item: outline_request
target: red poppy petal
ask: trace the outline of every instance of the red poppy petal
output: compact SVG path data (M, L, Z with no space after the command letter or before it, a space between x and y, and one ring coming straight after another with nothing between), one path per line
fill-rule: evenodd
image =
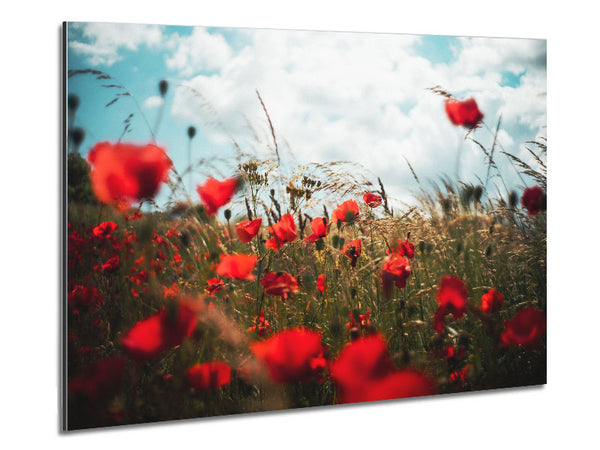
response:
M283 331L263 341L251 343L250 348L255 357L265 365L273 381L280 383L296 381L306 381L318 374L314 371L321 366L312 360L322 357L324 349L321 344L321 333L300 328Z

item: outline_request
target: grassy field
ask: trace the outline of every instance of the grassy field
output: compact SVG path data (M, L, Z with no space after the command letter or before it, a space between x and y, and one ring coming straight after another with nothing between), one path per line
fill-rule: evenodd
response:
M545 333L546 285L545 139L527 144L536 160L535 168L512 155L506 155L529 183L516 191L493 194L482 186L444 178L435 186L423 186L413 171L421 190L413 206L393 210L383 185L369 185L342 164L302 166L286 182L273 176L280 166L278 152L271 160L244 159L229 180L209 180L190 196L185 195L182 178L160 154L161 148L150 145L124 149L123 144L97 144L86 161L73 151L68 156L69 193L67 243L68 389L68 428L72 429L457 392L546 383ZM151 199L162 184L173 192L173 200L161 209ZM489 159L490 172L502 181L490 149L480 146ZM462 122L449 112L449 120L469 130L482 120ZM234 201L246 211L232 216L230 202Z

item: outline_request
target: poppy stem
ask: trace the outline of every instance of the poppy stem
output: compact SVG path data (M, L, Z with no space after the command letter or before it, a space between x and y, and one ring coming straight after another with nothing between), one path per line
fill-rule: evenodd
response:
M188 191L189 195L191 195L192 185L192 156L191 158L192 150L192 139L190 138L188 142Z
M154 136L158 135L159 130L162 120L165 107L165 102L163 98L163 101L159 109L154 129Z
M227 219L228 238L229 243L229 247L230 253L232 250L232 236L230 223L230 219Z

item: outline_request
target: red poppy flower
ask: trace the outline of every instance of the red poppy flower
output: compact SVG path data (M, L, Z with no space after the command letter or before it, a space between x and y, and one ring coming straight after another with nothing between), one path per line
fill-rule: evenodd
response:
M181 235L181 233L175 229L173 228L169 228L165 234L166 237L177 237Z
M320 274L317 279L317 290L322 293L327 289L327 278L325 274Z
M284 330L263 341L254 342L249 346L253 354L267 369L272 380L277 383L284 383L298 381L307 381L319 376L320 372L325 368L326 364L323 354L325 349L321 343L321 333L301 328Z
M155 274L159 274L160 273L164 270L164 266L156 261L157 260L151 260L150 265L152 270L154 270Z
M231 368L227 363L219 361L214 361L195 365L188 369L186 373L187 379L189 384L193 389L202 391L209 390L215 390L230 383L231 379Z
M460 101L452 99L447 99L445 102L445 111L450 121L455 125L471 129L477 127L484 117L479 109L475 100L471 98L471 99Z
M81 234L78 230L72 230L68 235L68 243L69 259L74 258L80 261L81 255L81 250L87 245L87 241Z
M403 369L391 373L380 381L369 386L364 393L365 399L360 401L374 401L425 396L435 394L435 389L433 381L426 375L414 369Z
M533 186L525 189L521 198L521 203L522 207L526 208L530 216L535 216L540 212L546 210L546 195L542 188L538 186Z
M330 374L337 387L340 403L348 403L379 400L427 395L434 394L434 385L428 377L412 369L394 370L392 363L388 355L384 338L380 335L372 335L360 338L346 345L336 360L330 364Z
M355 200L351 199L351 200L346 201L339 205L337 207L333 212L331 218L331 222L335 224L339 222L351 222L359 215L359 211L358 206Z
M142 270L129 276L130 281L134 282L139 286L140 284L148 281L149 274L147 270ZM132 268L132 270L136 270L134 269Z
M233 178L222 181L219 181L213 178L209 178L203 185L197 187L197 191L206 210L207 214L211 216L215 215L219 208L230 202L238 186L238 178Z
M114 255L108 259L101 267L104 272L110 273L114 272L119 269L120 264L120 260L119 255Z
M388 299L391 296L394 283L399 290L406 286L407 278L412 274L409 259L397 253L392 253L384 263L381 275L384 294Z
M455 362L463 358L465 353L465 349L461 347L448 346L445 352L445 356L449 361L454 362Z
M143 216L143 214L141 212L137 211L130 215L126 214L124 217L125 221L129 222L130 221L134 221L142 218Z
M263 337L267 331L271 333L271 329L269 321L265 318L265 314L262 309L258 317L254 316L254 321L255 325L248 327L247 331L252 333L256 332L259 336Z
M453 314L456 319L461 318L466 313L467 290L465 285L462 280L456 277L444 276L441 280L437 295L437 300L440 305L446 307L448 312Z
M482 295L481 300L481 310L486 313L489 314L500 309L503 302L503 295L495 289L490 289L487 293Z
M351 393L356 393L365 387L366 383L382 378L393 370L393 366L387 352L387 345L383 337L378 334L373 334L365 337L361 337L345 346L336 360L330 364L329 371L332 378L335 382L342 397L352 396Z
M443 276L437 294L437 300L440 304L434 315L434 329L439 333L443 332L445 315L451 313L456 320L464 316L466 312L467 289L463 282L459 278L448 276Z
M521 310L511 319L505 322L504 330L501 336L502 343L505 345L517 345L530 347L534 347L539 344L540 339L543 335L546 329L546 321L545 314L541 310L529 307Z
M294 294L300 291L296 279L286 272L271 272L265 274L264 278L260 280L261 284L262 284L266 294L275 296L279 296L286 300L289 294Z
M371 208L375 208L381 205L383 200L381 195L373 193L368 193L364 194L363 199L367 205Z
M208 292L212 295L217 292L221 291L224 285L224 281L219 279L215 277L212 278L208 280L207 281L207 287L205 288L207 292Z
M122 245L128 249L128 251L131 251L132 243L138 240L138 238L134 230L128 230L122 240Z
M408 237L403 241L400 239L397 240L397 243L392 252L391 253L388 249L386 253L390 254L394 253L401 256L404 256L410 259L414 258L414 244L410 243Z
M258 218L251 221L247 220L239 223L236 226L236 231L239 238L241 242L246 243L250 242L258 233L260 229L262 222L262 218Z
M464 387L466 384L473 368L473 364L467 364L467 365L458 370L454 371L449 375L448 380L450 384L457 384Z
M88 155L88 160L92 166L90 176L93 190L96 196L102 203L115 204L122 208L129 206L134 201L140 201L154 197L158 192L162 183L167 181L172 162L166 154L165 150L155 145L150 144L139 146L131 144L100 142L91 149Z
M100 305L105 302L100 295L100 293L96 287L92 286L85 286L75 285L72 290L67 297L68 302L71 307L76 308L83 306L95 306Z
M180 345L184 339L192 334L197 324L197 316L198 308L193 302L181 301L174 310L168 310L164 308L154 315L138 322L122 337L121 344L131 358L140 361L153 359L165 350Z
M165 298L172 299L177 297L179 293L179 288L176 282L175 282L169 287L163 286L163 294Z
M109 398L116 394L120 388L124 369L124 360L120 357L114 357L101 360L96 362L83 373L69 381L68 388L70 394L81 394L91 399Z
M371 310L370 309L364 314L356 314L351 310L350 315L351 321L346 323L346 327L349 331L355 328L366 329L370 326L370 322L369 318ZM358 317L355 316L358 315Z
M351 266L354 267L356 266L357 260L360 256L362 251L361 239L357 240L354 240L347 243L343 248L342 253L346 256L351 259Z
M293 241L297 238L296 229L296 225L293 216L290 214L284 214L280 221L269 227L269 231L273 237L273 238L266 240L265 245L268 248L275 250L279 250L284 243Z
M258 258L254 255L248 255L240 254L238 255L220 255L220 262L216 269L218 275L236 279L253 281L256 277L251 273L255 266Z
M305 238L305 242L313 243L320 239L326 237L329 231L329 226L324 218L319 217L311 220L311 229L313 233Z
M152 241L153 242L155 246L161 245L164 247L168 247L169 243L169 242L162 237L155 231L154 234Z
M434 314L433 318L433 322L434 330L438 333L442 333L444 329L445 323L445 317L448 311L446 306L440 305Z
M112 234L118 227L117 223L110 221L105 221L98 225L93 229L93 235L98 238L105 239L109 238Z

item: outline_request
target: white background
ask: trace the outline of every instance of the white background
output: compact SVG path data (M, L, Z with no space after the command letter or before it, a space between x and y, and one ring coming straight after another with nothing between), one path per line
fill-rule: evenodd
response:
M597 445L599 368L597 323L599 315L597 282L598 140L598 16L589 2L461 1L409 2L357 1L237 1L185 2L176 0L135 2L104 0L87 4L81 1L13 2L3 10L0 76L0 144L2 183L0 326L2 347L0 412L2 416L0 442L4 448L190 448L323 448L480 448L493 449L544 448L550 445L589 448ZM232 26L538 38L548 38L548 126L550 175L549 198L549 282L548 385L544 387L347 407L328 408L182 422L60 435L58 418L59 141L59 33L61 21L113 21L185 25Z

